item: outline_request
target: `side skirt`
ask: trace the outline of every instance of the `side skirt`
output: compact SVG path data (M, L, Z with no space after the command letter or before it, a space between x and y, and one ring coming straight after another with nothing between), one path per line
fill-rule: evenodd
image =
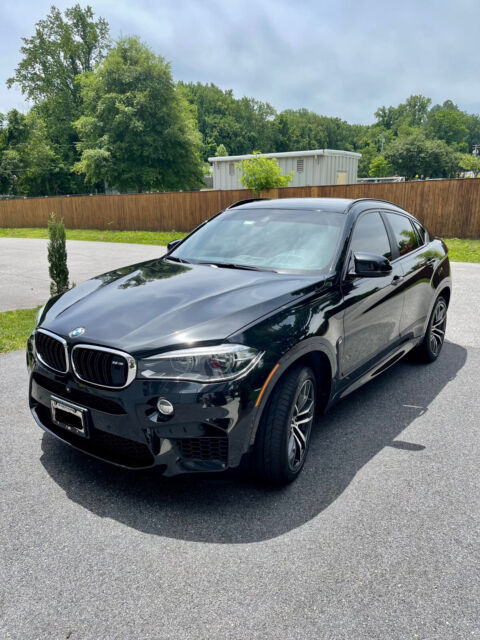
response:
M334 404L373 379L388 369L400 360L410 351L416 346L421 338L417 338L402 343L396 349L381 360L376 362L370 369L359 377L349 381L345 384L342 384L343 381L337 383L337 388L331 397L328 407Z

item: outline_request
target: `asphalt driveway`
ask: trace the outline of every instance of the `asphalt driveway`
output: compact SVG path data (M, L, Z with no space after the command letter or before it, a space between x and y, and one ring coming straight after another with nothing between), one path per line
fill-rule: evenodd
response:
M0 356L0 424L1 450L0 481L0 639L143 640L216 639L457 640L480 638L479 517L480 510L479 423L480 333L477 327L480 304L480 265L454 265L454 287L445 348L439 360L429 367L403 361L335 407L317 426L304 472L295 484L280 490L255 485L232 474L163 479L155 472L128 473L91 459L59 443L35 426L26 405L27 379L22 351Z
M34 307L44 303L50 296L49 292L50 280L48 271L47 248L48 241L43 239L0 238L0 311ZM70 273L70 281L77 284L86 279L119 267L155 258L164 254L167 248L158 246L101 242L67 241L68 266Z

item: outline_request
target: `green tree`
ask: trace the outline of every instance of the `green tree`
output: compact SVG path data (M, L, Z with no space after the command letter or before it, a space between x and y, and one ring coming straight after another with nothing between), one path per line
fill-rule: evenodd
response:
M460 145L466 152L469 132L467 127L468 121L467 114L459 110L452 102L453 107L449 105L448 108L443 107L439 109L433 108L429 114L426 127L427 135L432 138L445 141L449 145Z
M380 177L391 176L393 172L393 168L386 160L383 156L377 156L371 161L369 171L369 177Z
M15 195L35 196L41 194L48 195L54 192L56 176L59 170L59 160L53 150L47 137L45 124L33 109L26 115L12 109L3 120L3 127L0 131L0 193Z
M25 115L16 110L11 110L7 115L2 114L0 120L0 193L4 194L13 195L17 194L17 188L18 178L23 170L23 159L19 151L19 146L24 144L28 138L28 130Z
M228 152L225 146L226 145L221 144L219 145L218 145L216 150L215 152L215 156L218 157L224 157L228 156Z
M325 118L313 112L306 109L300 109L298 110L286 110L280 113L272 123L274 151L278 152L304 150L319 149L328 147L329 137Z
M442 140L429 140L421 133L415 133L404 138L397 138L386 150L384 155L386 160L398 174L410 179L417 175L430 178L450 177L455 175L458 165L455 152Z
M43 120L32 110L26 117L29 132L28 139L23 149L24 157L24 172L21 177L20 184L21 192L26 195L35 196L41 194L49 195L56 192L56 186L57 176L62 167L60 160L47 137L46 126Z
M403 139L397 139L386 149L385 158L398 174L410 179L418 175L424 175L427 154L426 141L425 136L416 134Z
M442 140L427 140L427 159L425 169L425 175L434 178L453 178L457 176L458 172L458 155L452 147L448 145Z
M74 80L80 73L92 71L96 63L102 60L109 45L108 33L109 29L107 22L102 17L94 22L94 14L90 5L83 9L77 3L74 7L66 9L63 16L60 10L53 6L46 18L39 21L35 27L35 34L29 38L22 38L24 44L21 48L22 58L13 75L7 82L8 87L18 84L26 98L36 103L62 94L77 105L80 100L79 92Z
M277 152L282 151L308 150L325 148L351 150L355 149L355 137L358 133L358 126L355 128L339 118L334 118L320 115L306 109L286 110L277 115L271 124L272 134L273 150Z
M282 174L278 161L274 158L269 158L262 156L257 150L253 157L243 160L236 165L241 174L240 181L244 187L250 190L257 196L261 191L265 191L273 188L286 187L293 178L293 172L289 174Z
M387 130L393 131L395 135L399 135L399 129L420 127L424 124L427 118L429 106L432 100L420 94L410 96L405 102L400 104L396 107L391 106L387 107L383 106L378 109L375 113L378 125Z
M426 120L431 102L431 99L419 94L410 96L405 102L405 112L409 127L417 127L423 125Z
M121 190L166 190L195 188L203 185L203 166L200 155L201 141L192 110L184 96L183 91L175 86L168 63L135 38L121 38L95 71L79 76L86 113L74 123L80 138L78 148L82 156L73 169L83 175L88 183L93 184L103 181Z
M476 178L480 173L480 157L472 154L461 154L459 160L459 167L463 170L469 172L473 172Z
M398 119L398 112L396 108L392 106L387 107L381 106L376 110L374 114L378 124L383 128L388 130L393 128L394 125Z
M466 125L468 132L467 140L468 144L468 151L472 153L474 145L480 144L480 115L472 114L467 114Z
M205 160L209 157L214 156L217 148L222 143L232 155L238 155L251 153L253 149L259 148L271 150L271 122L276 113L271 105L247 97L235 98L232 90L223 90L213 84L189 83L178 83L184 89L189 102L197 110L198 126L203 138L203 156Z
M358 152L362 154L362 156L359 161L358 168L358 177L361 178L370 176L370 165L373 160L378 154L378 150L375 145L368 141L364 140L364 145L358 149Z
M383 156L384 150L395 138L393 131L385 129L379 123L372 125L351 125L352 144L353 150L362 154L362 156L359 161L358 170L358 177L370 177L370 165L374 158L380 155Z
M56 191L62 193L77 192L83 188L82 181L70 172L74 162L78 160L75 144L78 138L72 124L81 114L82 103L79 84L74 81L78 75L92 70L103 58L110 45L108 23L102 18L96 19L92 8L88 6L84 8L77 4L62 13L58 8L52 6L49 14L35 25L35 33L30 37L22 38L23 42L21 49L22 58L13 75L7 82L8 86L18 85L28 100L32 101L39 116L44 121L47 135L54 147L53 151L60 159L56 180Z

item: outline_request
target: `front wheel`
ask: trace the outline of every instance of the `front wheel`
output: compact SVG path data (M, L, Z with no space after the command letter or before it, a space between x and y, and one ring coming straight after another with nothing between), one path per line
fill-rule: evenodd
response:
M435 303L424 338L420 345L415 349L415 354L421 362L434 362L438 357L442 348L445 336L447 317L447 304L444 296L439 296Z
M316 383L314 374L309 367L297 365L285 373L274 389L262 416L258 431L252 460L256 475L270 482L284 484L291 482L298 476L303 467L309 446L312 426L314 420L316 403Z

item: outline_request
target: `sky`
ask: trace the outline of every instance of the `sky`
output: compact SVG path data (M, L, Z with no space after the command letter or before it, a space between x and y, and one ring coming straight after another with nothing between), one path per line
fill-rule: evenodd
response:
M171 62L174 79L215 84L223 89L233 89L235 97L246 95L271 104L276 110L306 108L324 115L341 117L351 123L367 124L374 122L374 113L379 106L397 105L410 95L420 93L431 98L434 105L449 98L469 113L480 113L480 0L403 0L395 2L384 0L217 0L138 0L134 1L79 0L81 5L91 4L96 14L109 21L112 37L137 35L156 52ZM48 15L51 2L42 0L0 0L0 113L16 108L26 111L28 107L18 89L7 89L5 83L20 59L21 37L33 35L36 21ZM54 4L61 9L72 6L76 1L57 0Z

